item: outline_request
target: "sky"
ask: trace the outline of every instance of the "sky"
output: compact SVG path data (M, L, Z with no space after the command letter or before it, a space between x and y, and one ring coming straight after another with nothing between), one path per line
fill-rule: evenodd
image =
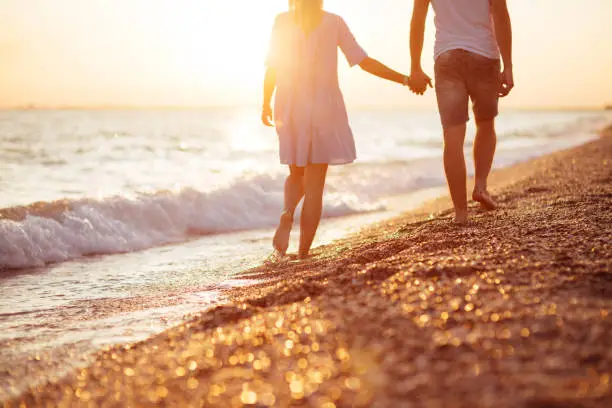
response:
M255 105L260 103L263 62L272 23L276 14L286 9L288 0L0 0L0 108L33 105L44 107L67 106L216 106ZM508 0L514 31L514 65L516 88L502 104L514 108L597 108L612 102L612 0ZM412 0L326 0L326 9L344 17L357 39L370 55L397 70L407 73L410 67L409 34ZM400 86L370 76L358 68L349 69L341 55L341 85L349 107L435 107L434 92L419 98ZM430 9L423 60L424 69L433 75L433 44L435 32Z

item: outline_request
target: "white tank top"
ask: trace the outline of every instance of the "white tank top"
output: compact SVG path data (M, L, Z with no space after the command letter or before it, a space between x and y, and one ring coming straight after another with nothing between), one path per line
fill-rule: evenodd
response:
M499 59L499 51L495 36L490 4L490 0L432 0L432 4L435 14L436 38L434 52L434 58L447 51L454 49L462 49L494 59Z

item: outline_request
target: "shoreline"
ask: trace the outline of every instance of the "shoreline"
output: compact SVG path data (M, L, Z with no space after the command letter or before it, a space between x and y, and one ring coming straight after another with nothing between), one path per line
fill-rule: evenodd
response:
M221 280L187 288L184 292L172 292L160 297L149 294L144 294L122 298L112 298L89 301L78 301L58 306L56 314L62 315L68 322L61 333L43 340L38 337L35 344L19 335L16 342L0 338L0 346L6 347L7 355L0 354L0 366L13 364L12 373L30 373L31 361L36 361L36 380L25 379L9 384L15 389L9 392L6 371L0 370L0 401L16 396L25 389L50 381L55 381L74 370L82 368L92 363L91 358L101 350L141 342L188 320L193 316L229 301L224 294L228 288L262 283L241 278L240 274L261 264L268 252L262 252L256 260L249 251L249 255L242 254L241 261L227 264L234 272ZM357 233L362 226L372 224L400 214L400 209L417 208L429 198L438 197L447 188L428 188L407 194L385 197L386 207L384 211L360 213L322 219L320 231L314 243L318 246L330 244L337 240ZM196 238L203 242L214 237L227 240L233 237L236 244L243 240L258 241L263 237L268 245L268 237L274 233L273 229L231 232ZM71 319L66 308L85 306L89 307L80 312L85 314L82 324ZM117 319L117 326L112 329L113 333L123 333L114 341L107 340L109 329L105 324L108 319ZM81 338L80 342L56 342L58 338L68 338L77 330ZM293 233L293 244L297 244L299 224L296 223ZM89 338L94 334L105 340L96 340L90 346L85 338ZM202 294L211 304L204 309L200 306ZM50 320L57 330L56 316L39 317ZM14 329L25 336L24 328L15 322ZM61 268L61 264L51 264L39 269ZM153 318L161 313L157 311L166 310L167 315L161 319ZM184 304L180 304L178 297L190 298L197 306L183 299ZM15 273L21 270L7 270L0 273ZM121 324L119 320L131 322L129 326ZM30 329L41 329L26 322ZM145 316L142 322L134 315ZM146 251L163 250L164 246ZM86 329L83 324L90 324L91 330ZM250 231L252 238L243 238ZM79 325L78 330L70 325ZM18 311L18 315L28 312ZM89 333L94 329L98 333ZM49 342L56 344L50 347Z
M449 197L441 197L412 212L365 227L362 232L315 249L312 261L261 267L236 275L233 279L258 279L261 283L224 292L233 301L145 341L100 352L94 364L54 384L33 388L19 398L30 406L52 401L78 405L95 404L119 396L117 403L176 405L200 399L214 406L230 401L235 407L252 401L264 405L296 403L368 406L373 400L384 406L424 396L431 404L462 406L515 406L540 399L583 405L570 395L581 391L593 407L612 399L610 381L612 354L597 349L584 358L596 376L567 366L554 355L524 354L519 346L533 342L560 355L565 351L549 343L559 334L580 352L585 352L564 327L566 313L572 330L580 332L580 322L571 318L571 308L583 307L590 324L598 330L588 341L596 346L605 339L612 340L612 328L605 318L612 309L612 290L605 271L611 264L608 245L603 239L610 231L610 170L611 128L604 137L584 145L495 171L491 178L492 189L505 207L494 213L474 213L471 226L462 229L450 225ZM578 280L574 268L584 275L590 273L587 261L591 263L605 296L593 305L577 295L565 300L545 288L554 277L567 286ZM581 239L569 235L573 205L578 207L578 214L584 217L588 209L600 208L600 231L591 231L590 250L601 258L592 260ZM528 365L532 386L514 375ZM581 189L597 199L583 201L572 189ZM535 272L541 293L536 295L528 271ZM553 379L538 370L534 362L551 369ZM455 377L467 373L478 386ZM510 383L500 383L497 370L511 379ZM444 374L445 387L430 381ZM520 303L525 310L512 310L511 300ZM548 228L531 225L534 219L548 224ZM593 164L596 159L604 162L603 171ZM586 237L586 226L573 225ZM510 234L525 230L531 233L521 237ZM512 396L516 400L499 402L501 396ZM582 182L572 186L562 176ZM480 234L496 240L484 243ZM562 375L563 370L574 370L570 376ZM491 356L500 366L489 365ZM516 319L534 320L526 325Z
M240 278L240 274L257 267L270 251L262 251L256 259L251 247L233 262L221 262L234 271L221 280L216 280L161 295L148 294L132 295L126 298L113 298L75 301L52 308L44 308L52 314L38 317L48 321L39 327L30 322L9 324L17 333L15 341L0 338L0 347L5 347L5 356L0 351L0 366L12 365L10 377L7 371L0 370L0 401L19 395L23 390L50 381L56 381L72 371L85 367L93 362L92 356L104 349L138 343L184 322L192 316L230 301L224 295L228 288L261 283ZM400 214L401 209L417 208L429 198L438 197L446 188L424 188L408 194L384 197L385 210L330 217L322 220L320 231L315 240L315 246L328 245L341 238L356 234L362 226L372 224ZM274 229L258 229L249 231L238 231L198 237L192 242L202 242L202 246L209 246L203 242L213 239L232 241L236 244L256 246L263 236L267 246ZM45 329L48 324L60 333L39 337L34 343L27 331ZM299 224L297 222L292 235L293 244L297 244ZM0 270L0 274L28 273L22 270ZM163 252L168 245L149 249L144 252ZM61 268L65 263L48 265L36 269ZM116 325L111 328L107 326L107 320L116 320ZM201 306L203 295L209 304L205 309ZM77 342L68 340L76 334L81 340ZM79 267L79 260L73 260L73 269ZM99 259L99 267L104 268L104 260ZM157 318L164 309L168 315ZM107 339L113 335L118 336L115 341ZM180 247L186 243L168 244ZM107 263L111 263L114 255L110 255ZM77 312L83 315L74 321ZM18 311L17 316L29 312ZM82 258L85 263L93 258ZM31 361L36 361L34 371ZM30 374L23 377L15 374ZM122 321L131 322L127 326ZM221 254L224 258L230 254ZM60 339L68 339L66 343Z

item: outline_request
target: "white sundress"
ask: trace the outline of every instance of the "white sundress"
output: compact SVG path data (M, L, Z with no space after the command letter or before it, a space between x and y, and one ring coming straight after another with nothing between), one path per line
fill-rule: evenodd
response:
M360 64L367 56L366 52L359 46L342 17L325 12L322 20L317 28L307 36L295 22L291 14L287 12L279 15L274 23L266 65L276 70L277 84L274 107L274 120L279 139L280 160L282 164L304 166L311 163L336 165L351 163L356 159L355 145L338 79L338 47L342 50L350 66Z

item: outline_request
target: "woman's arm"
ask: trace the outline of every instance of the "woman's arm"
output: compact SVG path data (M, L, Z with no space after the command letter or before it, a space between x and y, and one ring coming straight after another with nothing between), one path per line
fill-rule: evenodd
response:
M271 102L276 86L276 73L275 69L268 67L265 74L264 81L264 94L263 103L262 114L261 118L264 125L268 126L272 126L272 113Z
M390 68L378 61L367 56L359 65L363 70L375 76L394 82L404 85L408 85L408 77Z

